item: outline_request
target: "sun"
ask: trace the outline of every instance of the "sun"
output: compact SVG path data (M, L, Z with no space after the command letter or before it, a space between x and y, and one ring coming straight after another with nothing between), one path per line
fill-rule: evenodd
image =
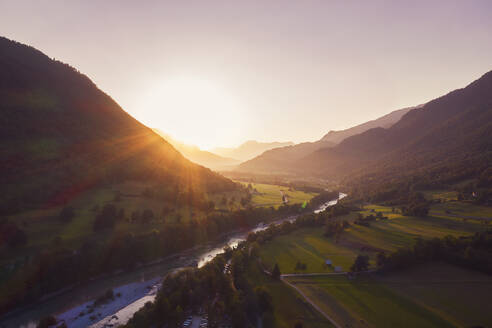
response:
M220 145L236 144L241 137L244 125L244 111L239 101L225 87L210 80L192 77L180 77L171 79L166 79L156 82L148 91L139 109L138 117L142 122L150 127L159 129L180 141L198 146L203 149L208 149Z

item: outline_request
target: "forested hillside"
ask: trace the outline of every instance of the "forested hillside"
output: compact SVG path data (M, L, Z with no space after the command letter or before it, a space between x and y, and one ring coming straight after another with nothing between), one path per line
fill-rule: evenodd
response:
M132 118L115 102L84 75L68 65L51 59L34 48L0 37L0 139L0 212L5 214L17 212L22 209L63 203L80 192L102 184L129 179L162 181L165 185L187 189L217 190L234 189L233 183L209 170L189 162L169 144L151 130Z
M261 173L273 172L280 173L296 173L303 172L303 168L298 166L297 162L317 151L326 148L331 148L348 138L374 128L389 128L394 124L406 113L413 109L421 107L421 106L398 109L381 117L347 129L338 131L330 131L319 140L314 142L306 142L294 145L272 149L240 165L238 169L241 171Z
M410 188L419 189L425 188L448 187L459 182L469 180L462 189L463 197L483 198L485 202L490 202L490 165L492 158L492 71L462 89L458 89L407 112L398 122L388 128L378 127L347 138L337 146L320 148L293 161L290 155L275 156L275 161L266 157L281 149L270 151L255 159L241 165L241 169L255 171L276 170L302 176L311 176L334 179L351 188L353 193L374 194L386 193L388 196L377 196L381 199L398 197L399 191L407 195Z

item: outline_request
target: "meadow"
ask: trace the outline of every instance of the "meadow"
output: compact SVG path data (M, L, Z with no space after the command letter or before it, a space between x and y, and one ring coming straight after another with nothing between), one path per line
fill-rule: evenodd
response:
M418 267L407 271L383 275L379 274L374 274L350 280L345 276L327 276L293 277L285 278L299 288L339 324L348 327L445 327L480 326L487 327L492 325L491 315L492 307L488 297L492 291L492 278L488 275L440 263Z
M288 200L288 204L296 204L300 203L309 202L318 193L307 192L296 190L288 187L277 185L269 184L251 183L253 189L252 200L253 205L256 206L268 207L272 206L276 208L283 204L282 197L283 193L287 196ZM248 186L248 183L241 182L243 185Z
M374 205L369 205L364 207L362 214L366 215L377 212L381 212L389 219L372 222L369 227L353 224L343 232L337 241L332 237L325 237L323 228L303 228L288 234L278 236L273 241L263 244L261 250L261 257L264 264L270 268L277 262L282 273L302 273L333 272L335 266L340 266L343 271L348 271L358 254L369 255L371 264L375 264L375 259L378 252L389 253L399 248L412 246L418 238L430 239L435 238L441 238L447 235L458 237L464 235L469 235L487 228L476 221L469 221L465 222L461 220L433 217L424 218L403 216L398 213L394 213L390 207ZM358 214L354 212L335 220L344 220L353 223ZM296 265L298 261L306 264L306 270L296 270ZM324 261L328 259L332 261L332 266L327 266Z
M271 296L274 306L273 315L276 328L293 328L296 322L301 322L305 328L324 328L333 327L329 321L328 321L308 303L293 289L282 282L274 279L264 274L256 263L251 262L248 268L246 276L249 282L252 286L265 288Z

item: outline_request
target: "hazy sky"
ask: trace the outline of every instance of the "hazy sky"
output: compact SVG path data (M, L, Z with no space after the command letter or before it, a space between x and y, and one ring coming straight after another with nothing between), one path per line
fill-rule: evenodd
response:
M467 84L492 69L492 1L275 1L183 1L44 1L0 0L0 35L34 46L50 56L70 64L89 76L100 88L109 94L129 113L147 125L159 128L177 138L204 147L236 145L247 139L267 141L310 141L318 139L331 129L341 129L376 118L393 110L422 103Z

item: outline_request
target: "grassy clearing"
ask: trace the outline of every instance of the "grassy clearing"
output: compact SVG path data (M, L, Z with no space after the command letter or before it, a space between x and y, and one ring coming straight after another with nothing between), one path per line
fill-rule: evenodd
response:
M392 213L392 208L372 205L364 208L363 214L370 214L372 209L383 212L390 219L374 222L369 227L353 225L344 231L336 244L334 239L323 236L323 228L306 228L278 237L262 246L261 251L261 257L264 264L271 267L277 262L282 273L309 272L332 272L333 268L325 265L325 260L329 259L333 262L333 266L341 266L344 271L348 270L358 254L364 254L369 256L373 265L378 251L383 251L388 253L403 247L411 247L418 238L430 239L435 238L441 238L447 235L452 235L456 237L473 234L486 228L486 227L473 221L465 222L461 220L432 217L425 218L407 217L397 213ZM298 261L307 264L306 270L296 272L295 267ZM339 218L351 222L355 221L356 213Z
M257 287L261 286L268 290L273 299L274 309L275 327L282 328L290 328L294 327L295 323L299 321L303 323L303 327L310 328L324 328L333 326L294 290L282 282L274 280L264 274L259 268L257 264L253 263L248 268L247 276L251 285Z
M431 208L430 215L440 217L450 217L454 218L459 217L466 219L475 218L488 219L492 219L492 208L484 206L476 205L468 202L460 201L452 201L448 202L445 202L433 205Z
M433 190L431 191L423 191L423 194L426 199L432 200L451 201L456 201L459 194L455 191L443 190Z
M479 325L488 326L492 325L492 320L489 314L492 310L492 306L488 300L492 287L492 277L483 274L443 264L435 264L428 266L420 267L410 271L383 276L361 277L354 280L349 280L344 276L297 277L288 279L298 287L337 322L343 326L361 327L449 327Z
M256 192L253 194L252 201L255 206L265 206L267 207L272 206L276 208L283 204L282 199L282 194L287 195L289 204L303 203L310 200L318 194L314 193L309 193L292 189L290 189L287 187L277 185L265 184L252 183L253 190ZM247 183L241 182L242 184L247 186Z
M276 262L282 273L295 273L332 272L333 268L325 265L325 259L332 259L334 266L341 266L345 270L349 269L359 252L356 250L336 244L331 240L323 236L323 229L310 228L306 228L281 236L275 238L272 242L262 245L260 254L262 261L267 267L272 268ZM298 260L307 265L306 270L299 271L295 269Z

